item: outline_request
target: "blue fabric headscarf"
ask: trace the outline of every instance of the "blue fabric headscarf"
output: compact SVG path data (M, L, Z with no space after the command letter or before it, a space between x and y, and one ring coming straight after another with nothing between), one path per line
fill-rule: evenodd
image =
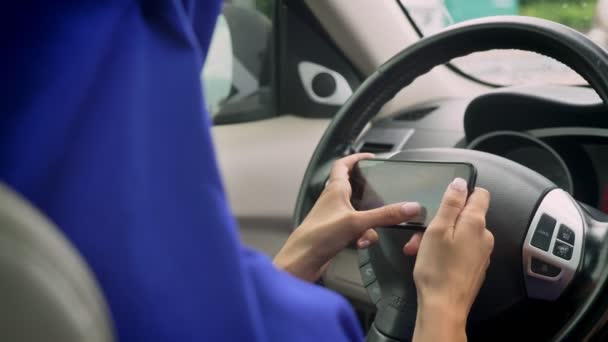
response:
M210 119L204 109L199 75L221 3L217 1L184 2L178 1L40 1L2 10L4 55L11 61L2 66L5 81L0 130L0 178L24 195L59 225L91 265L109 303L120 341L331 341L358 340L363 337L350 307L343 298L320 287L306 283L274 268L269 259L240 245L233 217L228 209L210 138Z

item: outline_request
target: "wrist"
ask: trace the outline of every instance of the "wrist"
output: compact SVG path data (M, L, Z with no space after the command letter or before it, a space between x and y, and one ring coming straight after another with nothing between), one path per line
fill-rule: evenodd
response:
M437 302L435 303L419 303L413 341L415 342L438 341L462 342L467 341L466 332L466 325L467 315L465 311L446 304L443 302Z
M312 261L313 259L306 250L292 246L286 245L277 254L273 260L273 264L278 268L294 276L306 281L313 282L317 281L320 277L319 268L314 265Z

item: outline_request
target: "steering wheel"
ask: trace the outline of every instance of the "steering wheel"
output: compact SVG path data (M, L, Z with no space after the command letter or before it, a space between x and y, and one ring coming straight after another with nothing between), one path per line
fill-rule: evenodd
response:
M570 195L536 172L506 159L479 151L450 148L404 150L391 158L405 160L465 161L474 164L478 171L477 184L491 191L492 201L487 217L487 225L495 237L495 247L485 281L469 317L467 331L471 339L533 339L579 340L596 331L604 321L608 306L608 238L608 217L574 200ZM354 142L365 126L397 92L434 67L470 53L496 49L516 49L536 52L562 62L583 76L608 105L608 53L577 31L553 22L528 17L506 16L469 21L420 40L385 63L361 85L333 119L312 156L299 193L295 213L296 226L302 222L321 192L331 164L334 160L353 152ZM368 341L405 341L411 339L416 315L416 292L412 276L415 259L403 256L402 247L412 234L407 231L379 229L380 242L367 250L360 251L360 266L367 291L376 297L377 314L368 334Z

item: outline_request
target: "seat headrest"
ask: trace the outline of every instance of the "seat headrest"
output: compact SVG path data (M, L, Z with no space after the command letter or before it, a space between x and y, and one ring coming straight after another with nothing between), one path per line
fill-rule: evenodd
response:
M0 341L14 341L109 342L114 340L111 321L107 305L92 273L78 252L50 221L21 197L4 184L0 183L0 323Z

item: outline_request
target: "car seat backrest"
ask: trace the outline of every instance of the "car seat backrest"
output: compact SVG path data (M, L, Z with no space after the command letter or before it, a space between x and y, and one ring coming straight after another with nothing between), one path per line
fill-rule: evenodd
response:
M0 341L108 342L113 341L112 325L107 306L92 273L77 251L51 222L21 197L5 185L0 182Z

